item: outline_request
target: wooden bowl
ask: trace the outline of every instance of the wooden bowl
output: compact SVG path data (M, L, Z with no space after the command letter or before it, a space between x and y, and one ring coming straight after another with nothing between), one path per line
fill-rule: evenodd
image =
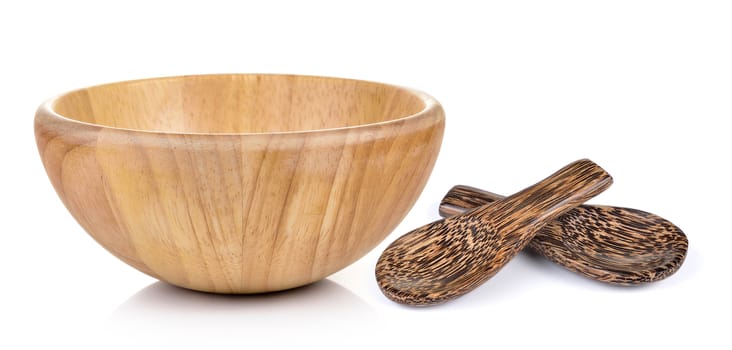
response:
M162 78L108 84L70 92L40 105L35 118L35 137L45 169L60 198L79 224L108 251L142 272L175 285L196 290L221 293L254 293L287 289L317 281L351 264L377 245L403 219L423 189L438 155L444 128L444 113L438 101L419 91L379 83L333 78L285 75L206 75Z

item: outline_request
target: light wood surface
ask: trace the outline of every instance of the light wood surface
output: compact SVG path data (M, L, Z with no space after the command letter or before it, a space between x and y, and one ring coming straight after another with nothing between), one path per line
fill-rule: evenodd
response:
M143 272L176 285L197 290L224 293L252 293L286 289L317 281L352 263L377 245L401 221L418 197L435 163L444 131L444 112L436 100L418 91L376 83L332 78L279 75L213 75L165 78L109 84L75 91L43 104L36 114L35 131L38 148L46 171L61 200L81 226L112 254Z

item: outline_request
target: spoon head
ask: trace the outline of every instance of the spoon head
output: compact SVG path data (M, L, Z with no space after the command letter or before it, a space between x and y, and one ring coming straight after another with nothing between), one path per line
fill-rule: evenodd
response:
M521 223L508 229L503 226L497 226L493 221L503 210L500 205L491 204L445 219L436 221L407 233L396 240L385 249L378 261L375 270L377 283L385 296L394 301L415 306L425 306L437 304L453 299L472 291L494 275L524 248L530 243L542 225L533 225L534 221L530 218L525 221L517 220L509 220L512 224Z
M418 306L434 305L467 293L495 274L516 252L503 251L515 245L495 242L499 237L486 222L480 221L480 217L467 215L437 221L410 232L395 240L382 254L377 263L375 271L377 282L384 295L396 302Z
M685 258L688 248L688 240L684 233L674 224L654 214L634 209L599 206L582 206L564 215L543 228L543 232L530 242L529 247L562 266L596 280L619 285L631 285L656 281L666 278L678 270Z

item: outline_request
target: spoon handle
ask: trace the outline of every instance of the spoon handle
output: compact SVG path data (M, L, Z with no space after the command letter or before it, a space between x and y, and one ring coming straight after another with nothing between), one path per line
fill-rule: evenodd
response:
M462 185L456 185L448 191L441 201L439 207L439 215L446 218L457 215L475 208L503 199L505 196L470 186Z
M602 168L588 159L582 159L568 165L536 184L508 197L497 201L492 205L479 207L474 214L490 219L494 230L500 232L512 232L518 228L530 232L534 232L570 209L579 205L608 188L612 183L612 177Z

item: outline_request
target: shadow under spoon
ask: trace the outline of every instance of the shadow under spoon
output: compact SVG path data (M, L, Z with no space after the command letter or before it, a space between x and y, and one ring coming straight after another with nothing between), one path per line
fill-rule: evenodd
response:
M477 207L464 213L437 221L416 229L400 237L385 249L378 261L375 270L377 282L384 295L396 302L419 306L437 304L460 296L476 288L496 273L533 239L539 229L560 215L603 191L612 184L612 177L590 160L580 160L566 166L544 180L509 197Z
M528 248L544 256L551 261L568 269L595 280L618 285L634 285L661 280L675 273L683 263L688 249L688 241L686 235L676 226L664 218L640 210L609 206L581 205L560 216L539 230L533 240L529 243ZM492 202L502 200L503 196L471 187L459 185L452 188L440 202L440 214L444 217L449 217Z

